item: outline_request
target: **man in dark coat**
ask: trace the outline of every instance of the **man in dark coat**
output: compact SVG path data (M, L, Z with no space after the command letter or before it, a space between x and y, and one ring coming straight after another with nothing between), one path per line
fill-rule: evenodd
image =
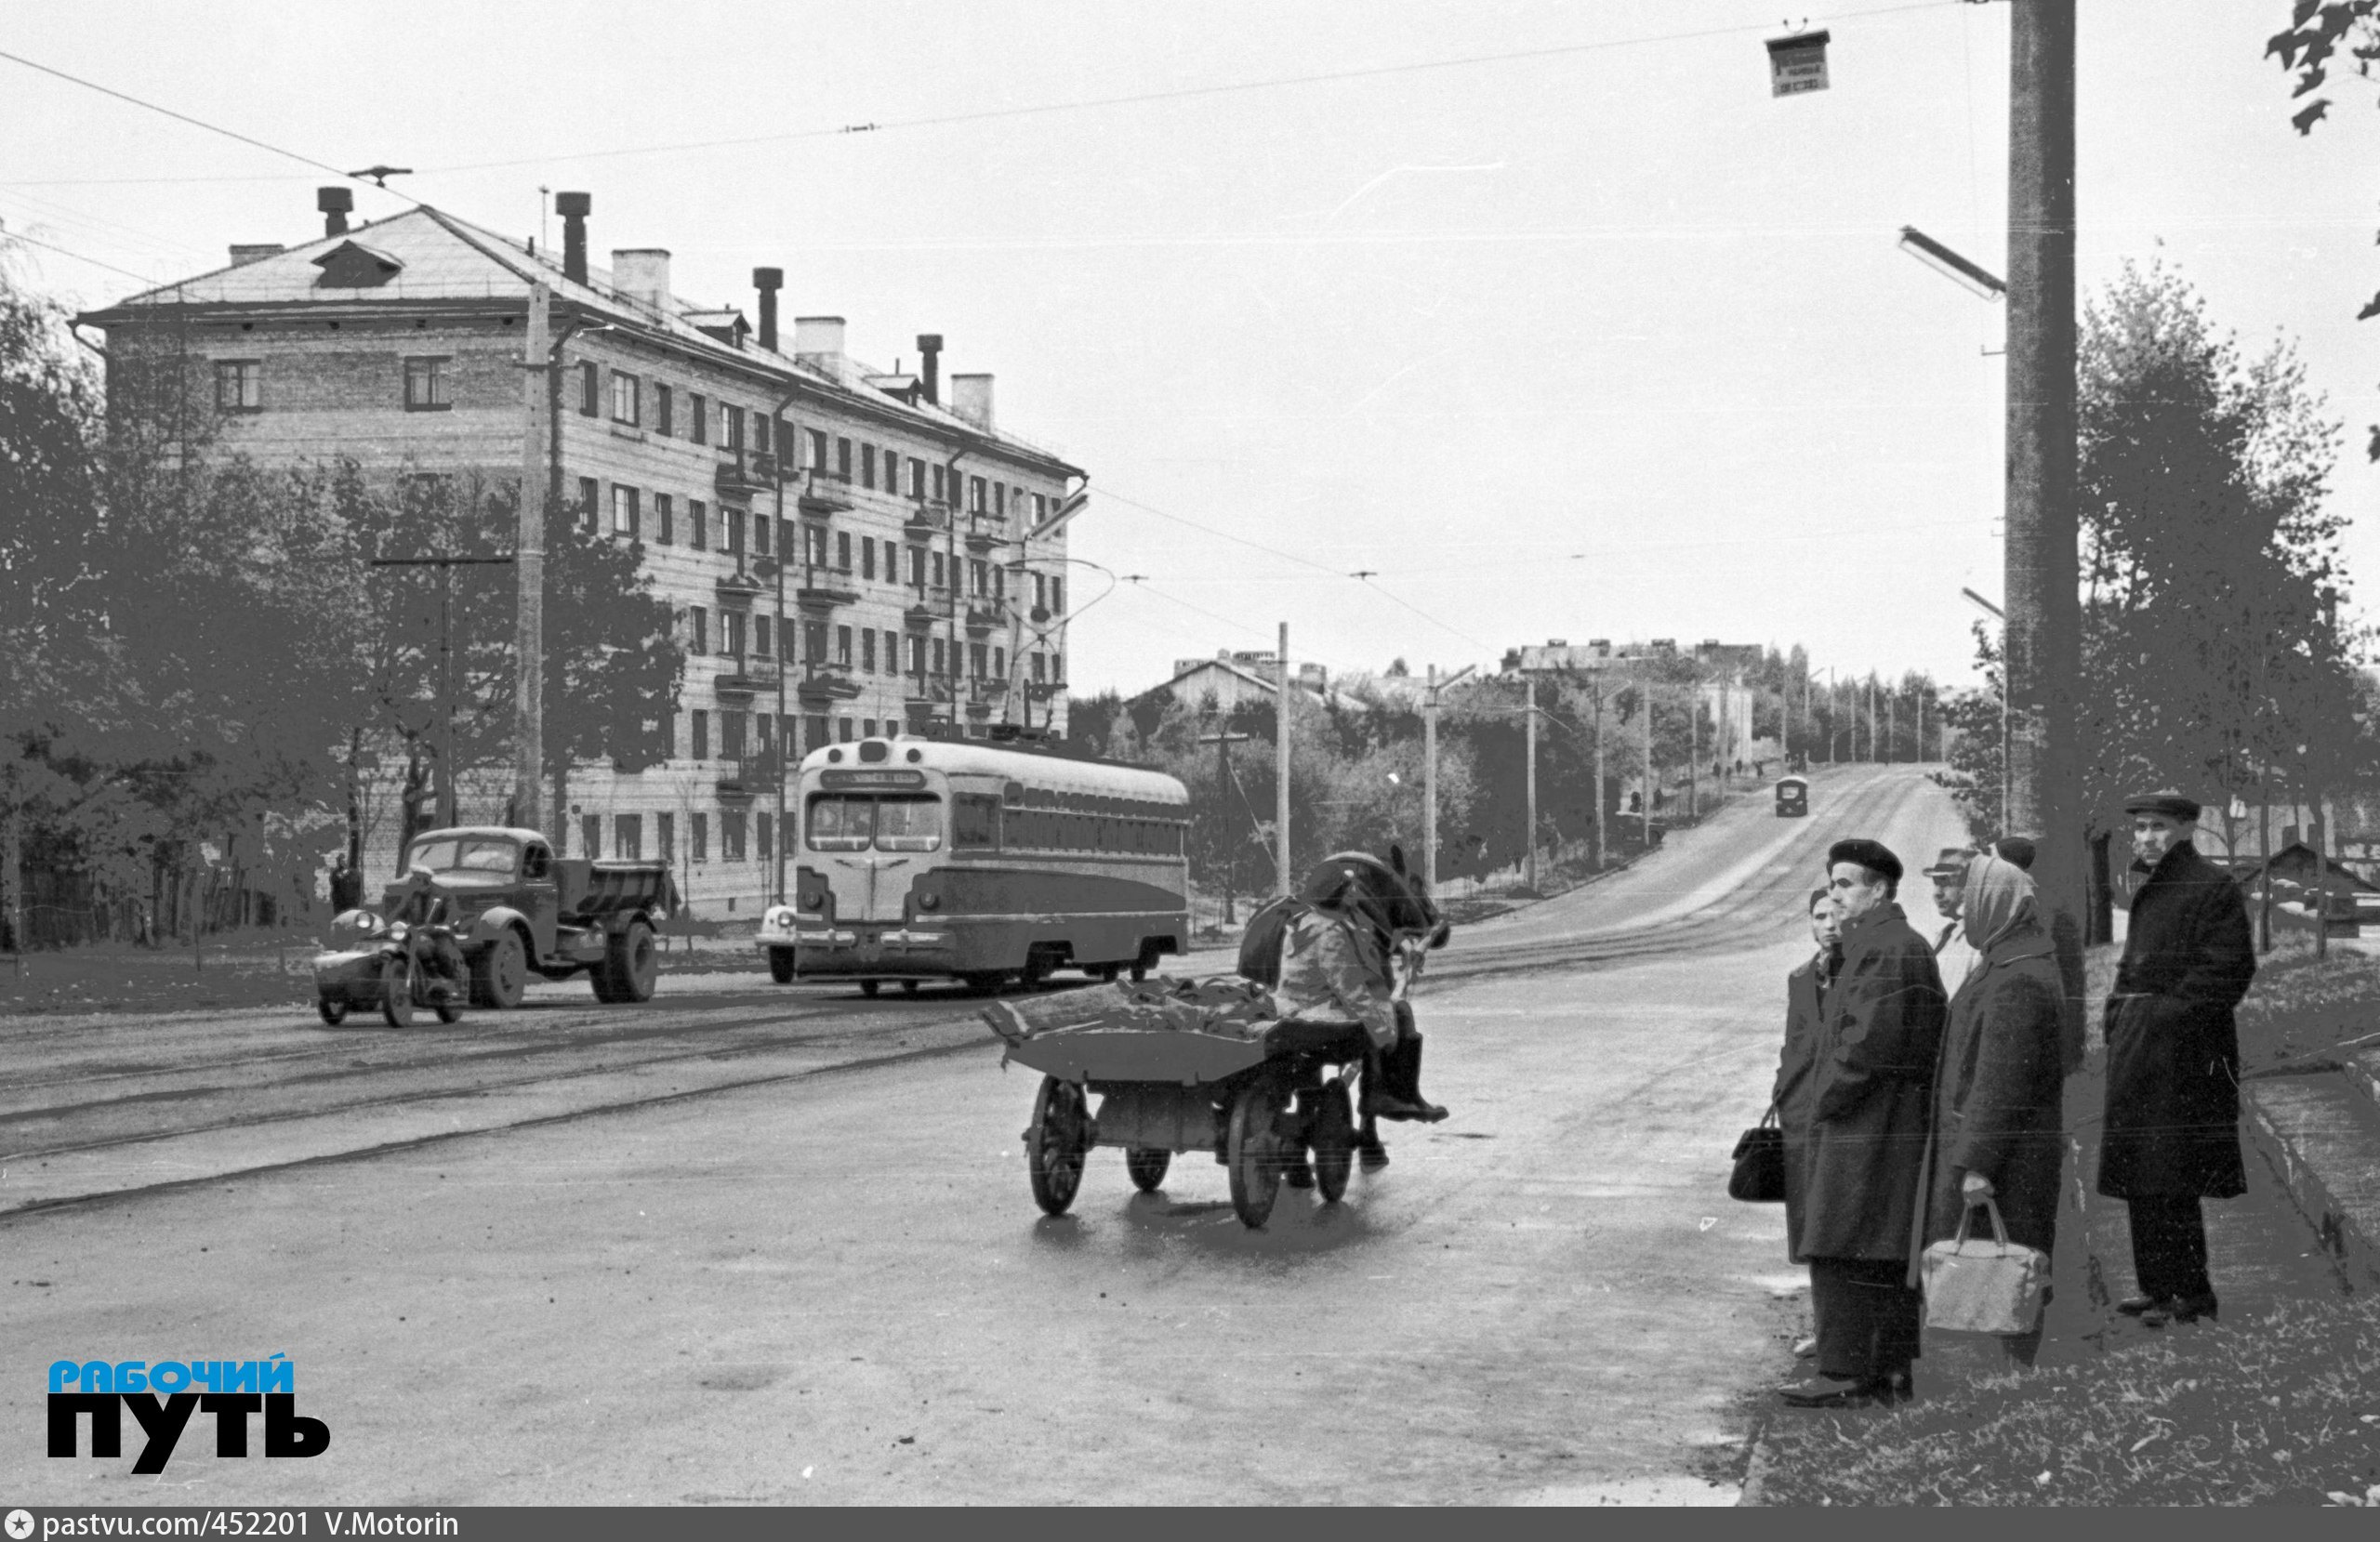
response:
M1798 1406L1833 1406L1905 1397L1918 1346L1923 1304L1912 1277L1911 1257L1919 1231L1933 1082L1944 1020L1945 997L1931 946L1908 923L1895 898L1903 869L1898 858L1877 841L1838 841L1829 851L1829 887L1842 927L1843 965L1826 1001L1816 1054L1800 1245L1810 1265L1818 1348L1816 1374L1783 1390L1784 1401Z
M1782 1132L1789 1258L1799 1262L1805 1257L1800 1244L1805 1195L1808 1133L1815 1093L1816 1059L1825 999L1841 959L1838 924L1827 889L1814 890L1806 907L1816 951L1812 957L1788 974L1785 1032L1772 1099Z
M2152 1325L2215 1316L2218 1302L2209 1277L2202 1199L2239 1197L2246 1189L2239 1131L2239 1056L2234 1011L2256 971L2244 899L2231 878L2198 854L2193 844L2200 804L2167 790L2129 799L2136 868L2149 875L2131 904L2124 953L2108 1005L2108 1079L2097 1192L2127 1202L2138 1293L2117 1307Z

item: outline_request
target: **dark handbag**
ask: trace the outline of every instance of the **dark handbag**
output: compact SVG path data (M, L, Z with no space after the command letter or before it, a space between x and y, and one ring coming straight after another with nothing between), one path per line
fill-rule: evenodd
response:
M1784 1141L1778 1108L1772 1103L1760 1124L1745 1130L1735 1147L1727 1193L1732 1199L1749 1203L1781 1203L1786 1199Z

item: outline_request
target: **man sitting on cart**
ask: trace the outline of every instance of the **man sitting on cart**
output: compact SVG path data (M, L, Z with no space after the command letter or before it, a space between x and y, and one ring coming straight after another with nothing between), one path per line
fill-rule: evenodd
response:
M1361 1024L1368 1040L1362 1102L1366 1133L1361 1147L1366 1166L1382 1166L1387 1158L1372 1127L1375 1118L1441 1120L1448 1111L1421 1098L1418 1085L1421 1037L1408 1007L1400 997L1392 961L1397 944L1383 904L1368 892L1365 867L1332 858L1312 871L1300 896L1308 908L1292 921L1285 936L1276 1001L1286 1020Z

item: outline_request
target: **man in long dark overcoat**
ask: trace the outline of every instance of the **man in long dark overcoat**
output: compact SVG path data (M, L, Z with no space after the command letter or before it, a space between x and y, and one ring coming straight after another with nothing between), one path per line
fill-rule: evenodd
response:
M1923 1302L1911 1276L1911 1258L1919 1227L1934 1076L1944 1021L1945 998L1931 945L1910 926L1895 896L1904 868L1896 855L1877 841L1838 841L1829 851L1829 885L1841 923L1842 966L1820 1019L1805 1165L1800 1246L1810 1266L1818 1349L1815 1375L1782 1390L1787 1403L1802 1406L1839 1405L1906 1396L1919 1341Z
M2107 1008L2108 1074L2097 1192L2127 1203L2138 1294L2117 1308L2153 1325L2215 1316L2218 1303L2209 1277L2202 1199L2239 1197L2245 1188L2239 1125L2239 1053L2234 1011L2256 972L2253 941L2242 896L2235 881L2195 851L2198 802L2170 790L2130 798L2135 863L2149 873L2131 903L2124 952Z

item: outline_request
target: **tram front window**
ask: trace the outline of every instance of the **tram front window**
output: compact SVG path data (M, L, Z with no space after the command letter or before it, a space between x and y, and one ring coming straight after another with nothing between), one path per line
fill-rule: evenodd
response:
M812 798L808 811L807 844L818 851L858 851L871 848L891 851L932 851L943 844L940 801L932 797L913 797L826 795Z

